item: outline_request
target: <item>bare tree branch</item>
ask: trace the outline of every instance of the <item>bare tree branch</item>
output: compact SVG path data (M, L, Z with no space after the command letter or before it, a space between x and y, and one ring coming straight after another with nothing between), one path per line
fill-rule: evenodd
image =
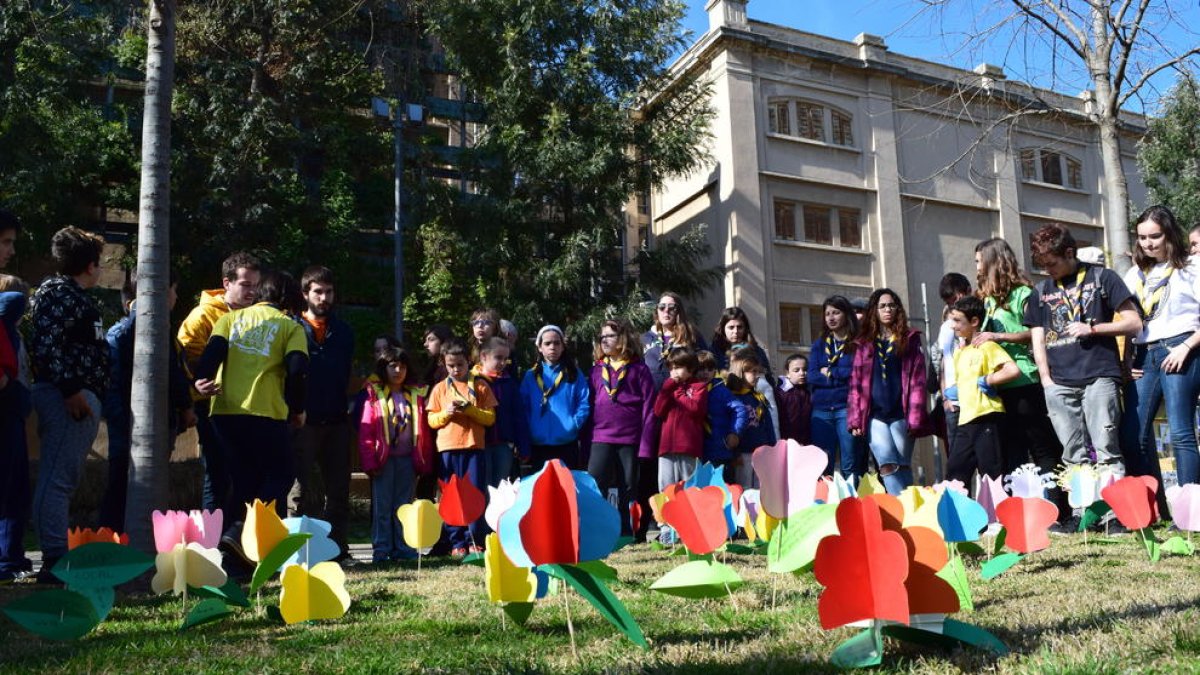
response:
M1159 64L1143 72L1141 77L1136 82L1132 84L1127 92L1119 98L1118 105L1118 109L1123 106L1128 99L1137 92L1155 75L1164 70L1178 66L1184 62L1195 56L1200 55L1200 47L1194 47L1189 50L1165 62Z
M1076 26L1071 22L1069 17L1060 9L1048 0L1042 0L1042 4L1048 7L1068 29L1074 35L1074 39L1047 18L1038 12L1025 0L1011 0L1026 16L1041 24L1053 33L1080 57L1086 59L1085 51L1088 44L1087 36Z

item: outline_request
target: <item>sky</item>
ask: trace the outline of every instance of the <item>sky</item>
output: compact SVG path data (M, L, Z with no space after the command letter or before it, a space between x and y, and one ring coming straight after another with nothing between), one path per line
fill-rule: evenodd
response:
M749 18L850 41L862 31L884 37L891 51L969 69L983 62L1003 66L1011 79L1018 79L1069 94L1077 94L1088 86L1082 72L1074 65L1078 57L1057 55L1046 42L1016 38L1011 30L994 33L986 39L972 39L973 27L994 25L1000 17L998 11L1008 12L1013 5L995 0L947 0L947 9L939 13L925 9L928 5L920 0L750 0L746 8ZM1157 63L1167 54L1176 54L1200 43L1200 4L1192 0L1154 0L1159 11L1147 15L1156 30L1144 33L1164 43L1146 51L1146 65ZM1131 100L1129 108L1153 110L1159 96L1175 82L1174 70L1155 77L1142 100ZM688 0L684 27L698 37L709 28L704 0ZM1164 13L1167 6L1176 14L1168 16Z

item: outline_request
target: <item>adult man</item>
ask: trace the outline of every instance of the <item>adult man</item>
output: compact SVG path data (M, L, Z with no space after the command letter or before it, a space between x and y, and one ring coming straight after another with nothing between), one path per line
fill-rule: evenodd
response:
M1090 462L1085 437L1090 439L1100 469L1110 471L1118 478L1125 474L1119 446L1120 398L1122 372L1116 336L1136 334L1142 327L1133 297L1118 274L1077 260L1075 239L1064 225L1053 223L1043 226L1031 238L1033 261L1051 277L1037 284L1027 304L1023 323L1031 329L1032 345L1052 425L1064 448L1063 460L1069 465ZM1074 531L1077 521L1062 523L1058 529Z
M194 370L211 334L213 326L219 318L231 311L248 307L254 304L260 279L261 262L253 254L236 251L222 262L222 289L202 291L198 306L191 311L179 329L178 340L183 350L188 366ZM224 507L230 488L230 478L226 454L222 450L209 418L207 401L196 404L197 428L205 469L202 508L209 510Z
M41 441L39 467L33 502L33 513L44 561L38 575L38 583L59 583L50 571L67 550L68 509L80 478L85 458L97 434L100 415L100 396L106 391L108 376L108 351L98 305L83 292L98 284L100 276L100 258L104 243L100 236L72 227L59 230L52 238L52 256L59 272L45 280L31 299L30 355L33 367L32 403L38 415L38 430Z
M331 524L331 539L340 546L342 558L348 558L347 528L349 513L350 443L347 393L355 342L351 328L332 313L335 296L334 275L327 267L311 266L301 275L301 287L307 306L301 316L309 353L308 392L305 404L306 424L294 432L293 440L297 461L297 481L289 496L290 515L308 515L322 518ZM319 468L320 480L314 480L314 468Z
M30 504L29 470L25 426L29 405L29 392L11 368L0 374L0 423L0 582L10 581L22 576L32 568L31 561L26 557L23 542ZM16 358L21 352L21 344L17 324L24 312L26 297L25 292L0 292L0 329L6 334L7 344L0 344L0 353L7 352L14 357L12 364L19 373L20 368ZM10 212L0 209L0 269L4 268L15 254L15 241L20 229L19 220Z

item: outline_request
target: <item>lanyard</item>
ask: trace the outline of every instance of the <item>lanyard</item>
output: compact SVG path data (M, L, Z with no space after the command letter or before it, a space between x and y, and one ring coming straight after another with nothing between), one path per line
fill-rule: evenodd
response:
M895 341L893 337L889 337L885 339L876 338L875 343L878 357L880 361L880 367L882 379L886 381L887 377L887 371L886 364L893 354L895 349Z
M548 389L545 387L542 375L543 366L538 366L535 370L534 374L536 383L542 395L542 409L545 410L548 406L549 398L563 380L566 371L561 369Z
M1147 278L1143 270L1138 269L1138 280L1136 286L1136 294L1140 305L1147 320L1153 319L1166 292L1168 283L1175 269L1168 265L1165 275L1155 284L1151 287L1147 287Z
M605 389L612 401L616 400L618 391L628 372L628 363L624 363L614 371L611 366L611 360L606 358L599 363L602 368L602 378ZM544 392L544 396L548 396L548 393ZM541 383L539 378L539 388Z
M1062 292L1063 303L1067 306L1067 319L1069 323L1074 323L1079 321L1083 311L1082 302L1082 286L1086 273L1088 267L1081 265L1076 275L1075 283L1072 289L1067 290L1061 280L1056 280L1055 284Z

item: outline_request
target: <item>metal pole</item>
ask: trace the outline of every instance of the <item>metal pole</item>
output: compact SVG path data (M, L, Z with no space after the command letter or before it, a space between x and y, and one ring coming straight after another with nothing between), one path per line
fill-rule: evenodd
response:
M397 339L403 342L403 283L404 269L403 246L403 211L404 197L403 174L403 106L397 105L393 110L394 154L394 221L393 225L394 255L394 279L395 315L394 332Z

